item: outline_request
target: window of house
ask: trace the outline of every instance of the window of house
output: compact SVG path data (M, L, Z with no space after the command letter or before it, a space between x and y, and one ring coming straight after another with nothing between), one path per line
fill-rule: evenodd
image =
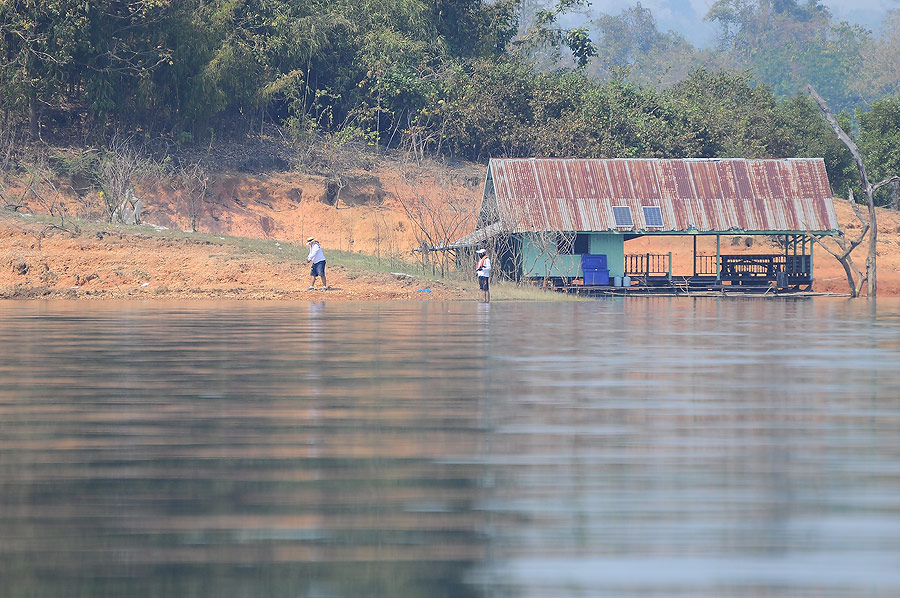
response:
M589 253L590 247L590 233L560 233L557 237L557 252L562 255L577 254L584 254Z

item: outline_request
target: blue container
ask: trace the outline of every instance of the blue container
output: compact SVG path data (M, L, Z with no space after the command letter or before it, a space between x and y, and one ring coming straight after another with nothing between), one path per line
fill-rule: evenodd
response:
M593 269L594 270L600 270L607 269L607 254L583 254L581 257L581 265L583 270Z
M584 286L609 286L609 269L584 269Z

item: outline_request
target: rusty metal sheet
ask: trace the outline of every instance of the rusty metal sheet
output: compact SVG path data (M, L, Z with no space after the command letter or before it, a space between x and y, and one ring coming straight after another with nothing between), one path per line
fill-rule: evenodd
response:
M770 192L766 183L764 167L759 161L744 161L747 170L751 191L751 198L758 200L762 200L770 196ZM763 211L765 211L763 202L761 203Z
M589 163L584 160L572 160L567 170L568 183L574 198L597 197L597 187L589 168Z
M624 162L619 160L610 160L605 163L607 174L612 192L611 199L625 199L634 196L630 183L630 179Z
M610 199L613 195L605 167L602 161L596 160L585 161L585 169L589 178L585 185L596 189L596 195L584 195L584 197L595 197L599 199Z
M693 160L686 163L690 176L694 183L693 187L698 197L705 198L722 198L721 189L718 180L718 173L716 169L716 162Z
M628 160L628 170L632 179L636 198L648 200L659 200L662 196L652 162L647 160ZM646 205L652 205L651 202Z
M719 191L719 197L725 200L737 200L739 197L734 171L731 161L725 161L719 160L714 163Z
M743 160L729 161L732 172L732 179L738 199L750 199L754 197L754 190L750 178L747 163Z
M542 196L548 197L563 198L571 197L572 195L568 187L567 181L566 166L564 162L557 160L534 160L535 171Z
M681 199L685 199L698 198L690 181L690 174L684 161L680 160L671 160L676 192L676 198Z
M763 164L765 175L765 180L768 184L770 192L770 196L775 199L785 199L787 196L785 192L785 186L782 180L783 174L781 162L773 160L766 160ZM788 181L788 188L790 187Z
M610 159L492 159L490 169L500 219L509 232L544 231L593 231L616 230L611 206L627 205L631 208L635 232L647 229L641 206L659 206L663 221L662 231L683 232L693 227L702 232L757 231L837 231L837 224L823 159L759 160L735 159Z

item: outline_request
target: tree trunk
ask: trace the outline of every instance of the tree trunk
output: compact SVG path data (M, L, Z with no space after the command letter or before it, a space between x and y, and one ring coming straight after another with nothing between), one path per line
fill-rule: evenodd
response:
M826 103L810 84L806 86L821 109L826 119L841 142L848 148L856 163L859 172L861 185L865 193L869 217L870 233L868 253L866 261L866 277L868 284L868 289L867 293L869 297L875 297L877 293L876 268L876 256L877 228L876 213L873 194L875 188L869 183L863 160L857 146L841 127L829 109Z
M871 297L875 297L877 293L877 283L876 279L877 271L876 267L877 249L877 233L876 214L874 202L872 198L873 192L868 189L867 196L869 219L871 225L869 241L868 253L866 261L866 272L868 284L867 296Z
M850 263L846 260L839 260L845 272L848 281L848 285L851 291L851 297L857 297L857 289L852 269Z

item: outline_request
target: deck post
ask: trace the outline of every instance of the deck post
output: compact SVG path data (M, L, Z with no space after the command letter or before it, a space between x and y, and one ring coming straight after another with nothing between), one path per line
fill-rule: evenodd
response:
M670 251L668 255L668 269L667 278L671 283L672 277L672 269L673 253Z
M718 233L716 236L716 278L717 282L721 282L721 265L720 242L721 237Z
M692 235L693 239L693 277L696 278L697 274L696 262L697 256L697 238L696 234Z
M785 265L786 265L788 260L789 254L789 246L790 244L789 235L785 234L784 237L784 249ZM787 268L784 269L787 270Z
M814 280L813 275L813 253L815 244L813 239L810 237L809 255L808 266L809 271L810 289Z

